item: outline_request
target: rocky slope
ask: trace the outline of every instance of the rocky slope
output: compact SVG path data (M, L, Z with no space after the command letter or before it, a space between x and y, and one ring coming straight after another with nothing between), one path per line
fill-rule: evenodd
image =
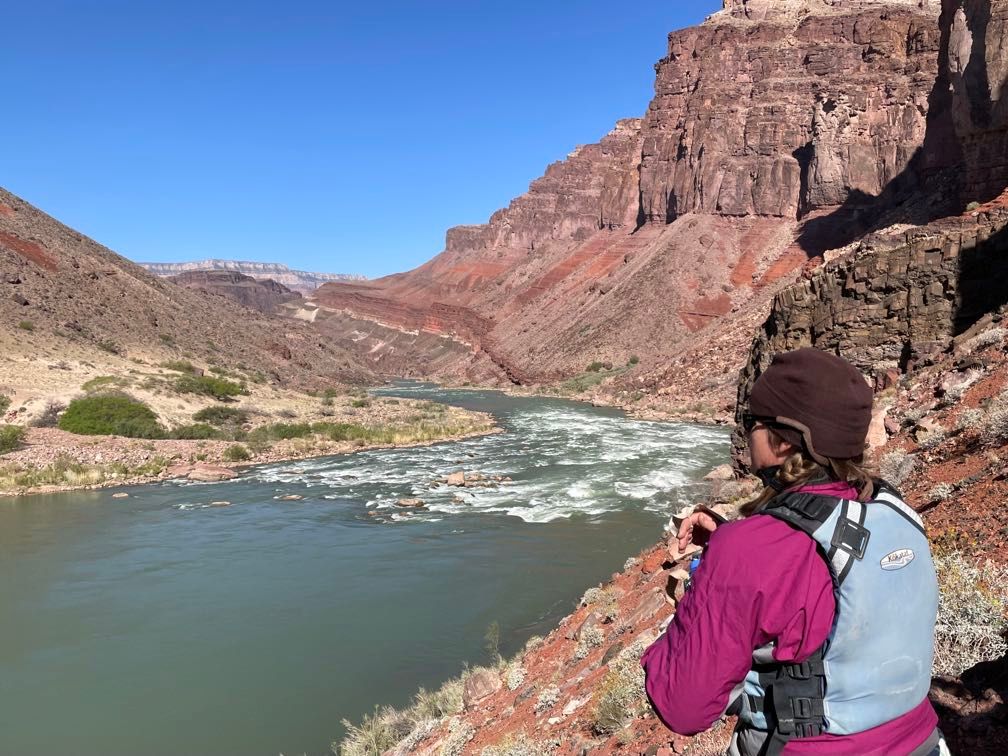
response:
M168 277L199 271L228 271L252 277L258 280L271 280L303 294L309 294L324 283L334 281L352 281L365 280L363 276L351 274L341 274L323 273L294 270L283 264L215 259L180 263L140 263L138 264L157 276Z
M167 277L171 282L183 287L221 296L234 301L243 306L267 314L276 313L284 304L301 300L302 295L271 279L258 279L233 271L204 270L187 272Z
M656 65L655 96L643 118L622 121L597 144L579 147L483 225L450 229L443 253L414 271L360 284L327 284L314 296L317 304L402 329L449 334L474 346L473 361L453 364L456 374L494 364L501 379L524 383L570 377L597 359L621 365L637 355L641 375L669 362L683 340L746 308L762 291L827 249L845 244L903 202L942 165L941 151L924 149L936 78L940 38L937 5L906 2L732 2L703 25L669 34L668 54ZM926 202L912 205L920 220L938 211Z
M220 298L211 298L159 278L64 225L6 191L0 192L0 394L30 395L55 386L63 373L88 372L103 364L113 374L125 373L138 363L151 364L183 357L253 372L279 385L323 388L336 382L365 382L375 377L350 349L321 340L317 332L302 322L273 320ZM46 362L56 365L58 369L46 370Z

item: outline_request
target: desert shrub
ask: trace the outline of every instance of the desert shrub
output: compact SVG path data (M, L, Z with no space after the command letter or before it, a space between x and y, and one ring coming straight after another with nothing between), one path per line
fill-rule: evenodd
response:
M580 632L578 642L575 650L574 657L577 661L584 659L588 656L592 649L600 647L603 643L605 639L605 633L601 627L594 625L584 629Z
M932 487L928 493L928 500L931 502L939 502L947 500L955 491L955 487L947 482L943 482Z
M370 406L371 404L370 400L366 399L355 399L351 401L351 406L355 408L365 408Z
M1008 440L1008 391L1004 391L989 402L986 416L982 424L982 436L984 441L988 443L1003 443Z
M18 328L26 331L31 332L35 330L35 326L33 322L29 320L23 320L18 323Z
M186 360L170 360L159 363L159 367L172 371L191 374L197 374L199 371L192 363Z
M466 745L471 741L475 734L475 729L467 722L459 720L453 720L449 725L448 737L443 742L438 756L462 756L465 752Z
M598 361L594 361L588 365L585 372L591 372L595 373L600 371L604 369L604 364Z
M960 413L955 426L956 431L963 432L974 428L978 428L982 422L984 416L982 411L978 409L969 409Z
M69 432L85 435L116 435L137 438L161 438L165 436L165 432L158 422L155 413L145 404L123 394L107 394L87 396L73 400L59 419L59 428Z
M223 437L223 433L218 429L206 423L195 423L177 427L170 432L170 436L175 439L188 440L196 440L219 439Z
M408 711L411 718L416 721L427 719L439 719L461 712L463 705L464 682L462 677L450 679L438 691L430 692L421 687L415 695L413 704Z
M633 355L629 358L628 363L631 366L637 365L640 362L640 358L636 355Z
M191 393L209 396L219 400L226 400L235 396L249 393L243 385L225 379L209 376L185 375L176 379L174 386L177 393Z
M250 460L252 456L248 448L241 444L235 444L226 448L223 454L225 460L233 462L241 462Z
M108 339L103 339L96 342L96 346L106 352L117 355L121 353L122 350L120 346L114 342Z
M0 394L0 415L4 414L9 408L12 400L8 397Z
M642 639L638 639L618 654L609 665L609 670L596 689L594 697L595 704L591 714L592 729L598 734L607 735L617 732L632 718L648 708L644 688L644 672L640 665L640 658L646 646Z
M524 682L526 674L526 670L514 659L508 666L505 673L505 681L507 686L510 691L514 691Z
M340 744L332 744L332 751L343 756L378 756L396 745L408 733L401 733L395 725L397 712L389 707L380 710L376 707L373 714L364 716L360 724L356 725L343 718L342 723L348 733Z
M940 593L938 615L935 630L935 651L934 670L935 674L956 676L978 663L995 659L1005 654L1008 648L1005 638L1008 627L1008 567L987 561L976 562L957 552L936 555L935 561Z
M555 751L559 743L538 741L529 737L525 732L510 734L495 746L487 746L481 752L481 756L547 756Z
M970 201L966 206L966 211L975 211L980 207L980 203L976 201Z
M174 346L175 342L174 338L169 334L163 333L159 333L158 338L165 344L169 346Z
M273 423L256 428L250 432L248 436L249 440L262 441L273 441L307 437L313 433L313 425L305 423Z
M59 415L65 408L65 405L52 401L48 401L41 413L28 424L33 427L46 428L58 427Z
M1005 338L1008 333L1005 328L999 327L993 327L979 334L968 341L966 345L969 350L981 350L991 346L1000 346L1004 344Z
M15 450L23 441L25 431L23 427L14 425L0 425L0 453L5 453Z
M947 439L947 434L944 429L938 426L935 430L927 435L919 444L919 448L923 450L932 450L937 448Z
M587 590L581 600L581 605L586 606L594 606L596 611L604 621L608 622L614 620L618 615L618 604L616 594L610 589L604 589L600 587L595 587Z
M249 421L248 412L237 408L221 405L214 405L198 411L193 416L193 420L200 423L208 423L215 426L242 425Z
M534 708L537 713L541 713L548 710L557 704L560 699L561 693L559 687L552 685L543 689L540 693Z
M894 486L899 487L906 481L915 469L917 460L915 456L901 450L895 450L882 457L879 466L879 470L882 478Z
M87 381L81 386L82 390L86 392L91 393L96 391L107 390L114 388L124 388L130 384L130 379L125 377L107 375L109 376L98 376Z

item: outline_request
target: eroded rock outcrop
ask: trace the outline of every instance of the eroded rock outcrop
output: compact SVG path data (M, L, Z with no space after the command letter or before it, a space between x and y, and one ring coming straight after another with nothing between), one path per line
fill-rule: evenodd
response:
M192 271L169 277L170 281L186 288L198 290L223 296L251 309L268 314L276 312L283 304L302 299L302 295L270 279L259 280L243 274L231 271Z
M318 305L403 329L440 333L470 344L470 357L453 364L458 375L492 367L502 379L525 383L570 376L597 359L622 365L635 355L643 365L667 362L680 340L747 306L756 291L777 284L826 249L849 242L912 191L932 166L921 156L938 64L938 6L915 2L750 2L732 2L702 25L670 34L668 53L656 66L655 96L643 118L624 120L597 144L578 148L483 225L449 229L444 253L414 271L363 284L327 284L316 293Z

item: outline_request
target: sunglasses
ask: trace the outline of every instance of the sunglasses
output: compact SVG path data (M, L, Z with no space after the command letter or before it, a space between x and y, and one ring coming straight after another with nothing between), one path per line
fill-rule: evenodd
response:
M757 415L747 412L742 414L741 425L743 430L746 435L751 434L757 425L761 424L768 427L772 427L778 425L775 418Z

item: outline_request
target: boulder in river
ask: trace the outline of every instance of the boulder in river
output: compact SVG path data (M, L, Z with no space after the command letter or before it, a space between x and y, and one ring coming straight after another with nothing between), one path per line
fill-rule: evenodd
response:
M129 494L124 492L118 492L113 494L112 493L112 498L117 499L128 498Z
M424 502L418 498L405 498L397 500L396 504L397 506L405 508L421 508L425 506Z
M460 487L466 485L465 471L457 471L448 475L444 482L448 485Z
M294 494L289 494L287 495L275 496L274 499L282 501L299 501L304 499L304 495Z
M197 464L190 470L186 476L189 480L203 482L215 482L232 479L237 476L234 471L225 467L207 464Z
M463 707L469 708L479 701L483 700L500 689L502 686L501 675L493 669L479 668L467 676L463 691Z
M231 506L231 501L220 500L222 501L213 501L209 503L208 507L226 507Z

